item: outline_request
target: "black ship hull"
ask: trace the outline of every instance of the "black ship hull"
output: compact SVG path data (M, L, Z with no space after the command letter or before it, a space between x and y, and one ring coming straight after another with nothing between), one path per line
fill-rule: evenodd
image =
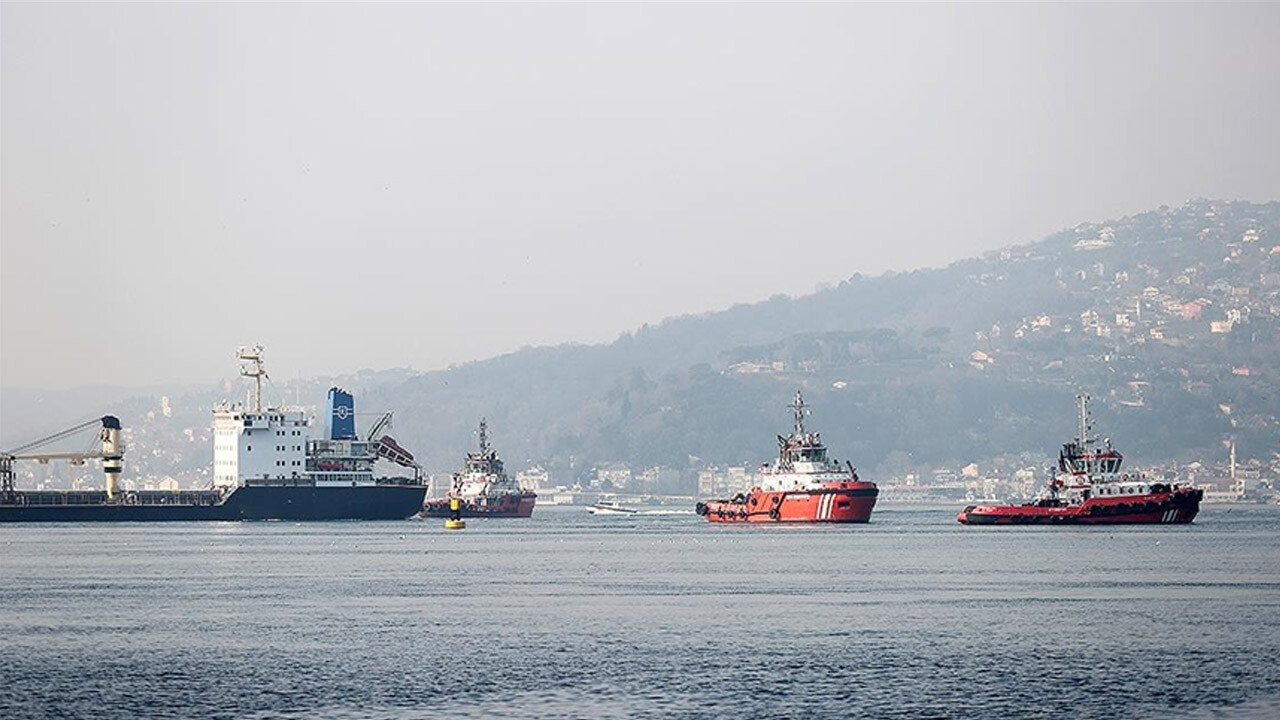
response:
M318 487L310 485L266 485L241 487L228 494L220 494L215 491L149 491L121 494L115 501L108 501L104 492L15 491L10 497L0 499L0 522L138 522L280 520L301 521L344 520L402 520L412 517L421 509L426 489L423 485L381 484L372 486L342 487Z

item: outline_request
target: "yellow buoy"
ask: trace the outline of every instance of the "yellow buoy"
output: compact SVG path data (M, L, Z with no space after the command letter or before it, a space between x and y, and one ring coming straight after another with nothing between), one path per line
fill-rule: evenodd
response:
M455 497L450 498L450 517L444 522L444 529L455 530L465 529L466 523L461 518L461 502L459 498Z

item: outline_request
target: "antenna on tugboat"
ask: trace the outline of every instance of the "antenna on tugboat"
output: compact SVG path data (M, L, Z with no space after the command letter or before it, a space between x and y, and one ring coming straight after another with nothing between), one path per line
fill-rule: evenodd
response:
M804 425L804 417L808 411L803 399L801 391L798 388L794 396L793 403L789 406L793 409L794 417L794 434L798 436L805 434Z
M1078 411L1079 432L1078 439L1083 448L1091 439L1089 434L1092 430L1092 424L1088 409L1088 405L1090 398L1089 394L1081 393L1076 396Z

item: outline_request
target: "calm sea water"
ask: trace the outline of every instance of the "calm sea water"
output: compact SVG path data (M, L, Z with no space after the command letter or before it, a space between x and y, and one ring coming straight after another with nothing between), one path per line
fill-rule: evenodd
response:
M581 508L540 507L531 520L472 520L464 532L443 531L441 522L0 526L0 717L407 718L475 717L584 718L1022 718L1280 718L1280 508L1207 505L1194 525L1109 528L970 528L954 522L955 508L878 508L870 525L834 527L721 527L693 515L591 516Z

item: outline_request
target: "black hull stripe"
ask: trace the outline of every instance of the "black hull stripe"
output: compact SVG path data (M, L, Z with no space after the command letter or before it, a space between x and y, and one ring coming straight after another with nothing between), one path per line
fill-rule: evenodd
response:
M299 521L330 520L403 520L411 517L421 510L426 488L421 486L314 487L246 486L230 494L223 503L210 505L97 503L66 505L26 505L10 503L0 504L0 522L155 522L180 521L294 520Z

